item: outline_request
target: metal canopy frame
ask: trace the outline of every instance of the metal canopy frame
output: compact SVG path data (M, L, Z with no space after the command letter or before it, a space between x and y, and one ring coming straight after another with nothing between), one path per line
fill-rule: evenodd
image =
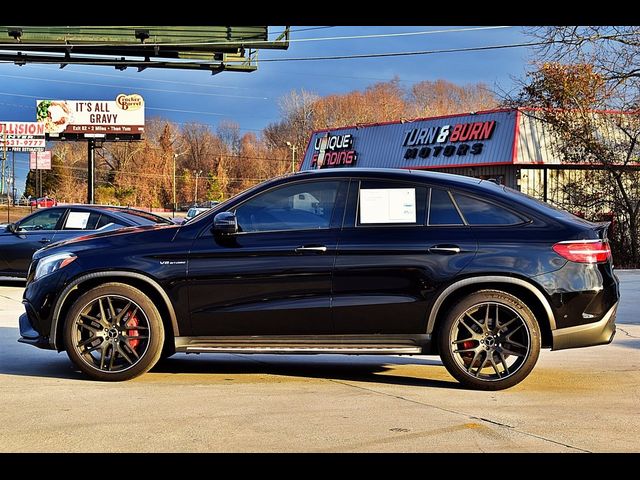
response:
M268 41L268 26L90 26L82 27L60 26L0 26L0 61L24 65L28 63L59 64L61 69L70 64L111 66L120 70L132 67L142 71L148 68L203 70L216 74L223 71L250 72L257 70L258 49L287 49L289 45L289 26L273 41ZM6 41L2 40L2 31L7 31Z

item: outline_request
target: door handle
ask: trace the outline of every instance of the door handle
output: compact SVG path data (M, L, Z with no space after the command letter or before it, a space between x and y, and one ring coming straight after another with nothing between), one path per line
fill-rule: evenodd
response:
M51 241L50 239L46 238L42 238L38 241L41 243L50 243Z
M445 246L440 246L436 245L438 246L433 246L428 249L429 253L450 255L457 254L461 252L461 248L457 246L453 245Z
M297 247L295 250L296 253L323 253L327 251L327 247L325 246L300 246L302 247Z

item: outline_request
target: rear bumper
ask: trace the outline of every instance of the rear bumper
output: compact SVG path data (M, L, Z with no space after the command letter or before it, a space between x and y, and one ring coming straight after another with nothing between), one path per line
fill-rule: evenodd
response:
M616 332L615 321L618 304L617 301L604 316L597 322L558 329L552 332L553 345L551 350L557 350L599 345L611 343Z

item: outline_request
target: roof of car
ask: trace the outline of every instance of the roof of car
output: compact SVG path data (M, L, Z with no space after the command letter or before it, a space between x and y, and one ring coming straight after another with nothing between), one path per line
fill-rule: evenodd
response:
M383 177L387 178L391 176L400 178L404 177L411 178L420 177L424 179L429 179L441 182L453 182L458 184L462 183L470 185L478 185L483 180L475 178L460 175L431 171L394 168L356 168L332 168L313 170L300 171L289 175L298 177L311 176L340 176L357 177L366 176Z
M54 208L75 208L89 210L97 210L123 215L132 215L149 220L162 219L167 221L167 223L171 223L170 220L154 213L134 208L128 207L108 205L86 204L58 204L57 207L51 207Z

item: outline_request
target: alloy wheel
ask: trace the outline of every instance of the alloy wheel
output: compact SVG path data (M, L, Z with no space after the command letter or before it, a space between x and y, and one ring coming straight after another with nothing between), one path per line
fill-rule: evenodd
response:
M531 347L531 334L525 321L520 314L506 305L494 302L484 302L472 306L463 312L454 322L450 331L449 340L454 360L463 371L469 376L480 380L489 381L503 380L512 376L520 369L530 355Z
M87 303L73 321L72 338L72 346L82 360L91 367L107 373L114 372L122 372L136 365L148 349L151 333L149 320L144 311L131 299L118 295L103 295Z

